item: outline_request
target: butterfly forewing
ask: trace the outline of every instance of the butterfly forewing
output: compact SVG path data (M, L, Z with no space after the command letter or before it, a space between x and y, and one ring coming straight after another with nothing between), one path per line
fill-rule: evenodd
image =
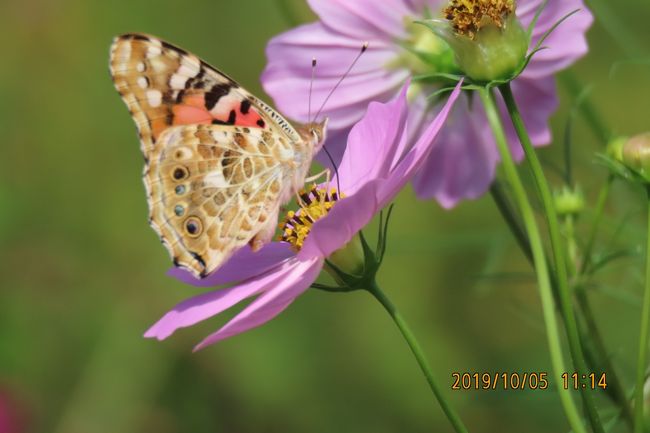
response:
M285 119L224 74L211 67L194 55L153 37L139 34L128 34L116 38L111 48L110 69L115 86L125 102L137 126L145 159L144 180L147 191L151 224L177 264L202 277L218 268L237 249L249 243L257 247L271 239L274 231L280 206L289 199L295 188L295 178L303 178L311 158L311 148Z
M154 37L140 34L127 34L116 38L111 48L110 68L115 85L131 112L138 127L144 151L150 150L161 132L169 126L187 124L221 124L274 129L289 140L299 141L300 137L292 126L279 114L240 86L235 81L190 53Z

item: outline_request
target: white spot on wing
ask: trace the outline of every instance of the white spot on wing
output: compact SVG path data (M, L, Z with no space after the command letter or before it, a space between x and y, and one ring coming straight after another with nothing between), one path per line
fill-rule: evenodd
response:
M148 86L148 81L146 77L141 76L137 78L137 83L142 89L146 89Z
M118 51L116 56L118 60L118 62L125 63L129 61L131 54L131 44L129 43L120 43L118 46Z
M161 53L161 48L157 46L149 46L147 50L147 57L150 58L156 57L160 55Z
M186 64L191 67L197 70L197 71L200 70L200 66L201 66L199 59L195 56L191 55L187 55L182 57L182 63Z
M197 75L200 71L200 68L190 63L182 63L177 73L188 77L193 77Z
M147 99L150 106L155 108L156 107L160 106L162 102L162 93L158 90L148 90L146 93Z
M170 80L170 84L171 88L180 90L184 88L187 81L187 77L179 74L180 73L173 74Z
M144 72L145 70L145 66L144 62L138 62L136 66L137 71L140 72Z

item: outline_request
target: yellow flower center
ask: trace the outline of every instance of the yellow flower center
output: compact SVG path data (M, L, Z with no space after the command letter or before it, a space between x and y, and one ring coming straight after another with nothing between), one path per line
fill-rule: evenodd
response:
M473 39L478 31L483 27L490 24L496 25L499 28L503 28L507 18L514 12L515 8L514 0L451 0L449 4L443 11L446 18L452 22L454 28L457 33Z
M279 226L281 231L280 240L290 243L293 249L297 252L301 249L315 222L327 215L336 202L344 196L338 194L335 188L328 189L314 184L309 190L301 190L299 193L299 203L300 209L297 211L289 211L284 220Z

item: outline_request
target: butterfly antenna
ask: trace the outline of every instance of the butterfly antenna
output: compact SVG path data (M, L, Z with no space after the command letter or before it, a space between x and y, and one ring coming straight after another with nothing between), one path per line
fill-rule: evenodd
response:
M361 49L359 53L346 71L333 88L328 95L319 109L315 117L313 118L315 122L327 103L332 95L342 82L349 74L362 55L367 49L369 44L368 42L364 42Z
M312 65L311 78L309 91L308 104L308 123L311 123L311 107L312 97L313 85L315 77L315 72L317 61L315 57L312 60Z

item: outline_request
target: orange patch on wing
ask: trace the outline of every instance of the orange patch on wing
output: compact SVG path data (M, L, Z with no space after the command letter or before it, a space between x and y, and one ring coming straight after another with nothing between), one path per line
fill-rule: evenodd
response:
M212 112L208 111L205 105L205 98L203 94L194 94L184 96L180 104L173 105L172 110L174 116L173 125L198 124L210 124L214 119L226 124L230 123L229 116L219 117ZM230 104L232 108L227 110L225 105L220 106L223 112L230 113L233 111L236 113L234 125L245 127L253 127L257 128L265 126L262 118L258 111L251 106L245 114L241 110L241 106L238 102L237 104Z
M254 127L258 128L262 125L257 124L262 119L259 113L252 108L250 108L247 114L242 114L241 110L237 110L236 125L240 126L249 127Z
M173 109L174 118L173 123L174 125L195 124L210 124L213 118L209 112L203 107L198 107L191 105L181 104L183 105L174 105L172 111Z
M183 98L183 102L185 105L189 105L197 108L201 108L205 110L205 100L204 95L200 94L195 94L191 95L188 95Z
M165 117L158 117L152 119L150 124L153 138L157 140L160 135L163 131L169 127L169 125Z

